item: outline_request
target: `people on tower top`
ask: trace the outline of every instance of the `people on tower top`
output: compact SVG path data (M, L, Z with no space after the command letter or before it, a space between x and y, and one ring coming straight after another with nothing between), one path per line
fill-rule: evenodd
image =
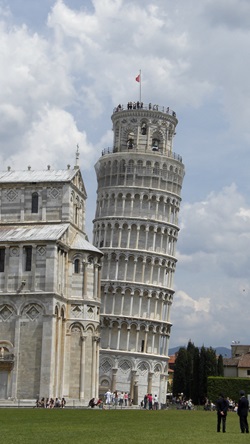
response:
M146 109L156 111L160 110L162 112L166 112L166 114L173 115L171 116L176 117L176 113L168 108L170 107L165 108L164 106L159 109L159 105L156 104L152 105L151 101L149 104L144 107L144 106L143 102L140 101L134 102L131 101L127 103L127 110L138 109ZM120 104L118 106L114 108L114 112L124 111L124 106Z

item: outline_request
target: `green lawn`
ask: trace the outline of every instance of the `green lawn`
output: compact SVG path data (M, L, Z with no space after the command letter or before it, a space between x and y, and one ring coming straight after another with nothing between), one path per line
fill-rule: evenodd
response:
M232 444L250 442L250 435L240 434L238 416L234 413L229 413L227 420L227 433L218 435L216 431L216 412L172 410L151 411L139 410L124 410L74 409L6 409L0 408L0 444L37 444L78 443L125 444L129 443L144 444L158 443L185 444L189 443L196 444L215 444L218 440L223 443Z

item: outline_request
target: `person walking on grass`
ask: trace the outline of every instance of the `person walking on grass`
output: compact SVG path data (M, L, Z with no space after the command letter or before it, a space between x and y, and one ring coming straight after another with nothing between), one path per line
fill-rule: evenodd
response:
M249 429L248 422L247 418L249 409L249 402L247 398L245 397L245 393L242 389L240 392L240 398L238 404L237 415L238 413L239 418L241 433L249 433Z
M228 400L226 399L222 393L221 393L216 403L217 415L217 432L220 432L221 424L222 422L222 430L224 434L226 431L226 421L229 404Z

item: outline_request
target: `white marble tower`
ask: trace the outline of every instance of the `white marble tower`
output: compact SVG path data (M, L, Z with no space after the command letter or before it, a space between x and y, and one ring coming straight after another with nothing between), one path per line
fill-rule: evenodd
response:
M181 157L173 152L173 140L178 121L173 110L155 105L129 102L126 107L119 105L114 111L112 117L114 136L113 148L105 149L95 166L98 183L96 213L94 223L94 245L104 253L101 284L101 340L100 363L100 393L105 392L108 388L129 393L135 404L139 403L146 393L157 394L160 402L164 403L166 398L168 371L168 347L171 328L170 313L174 293L173 280L176 265L175 248L179 230L178 223L184 168Z

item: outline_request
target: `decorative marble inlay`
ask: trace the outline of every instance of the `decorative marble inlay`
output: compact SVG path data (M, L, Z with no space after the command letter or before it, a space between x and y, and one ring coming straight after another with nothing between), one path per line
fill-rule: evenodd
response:
M92 307L88 307L87 312L88 314L88 318L92 319L94 316L94 308Z
M36 304L29 304L26 308L25 306L24 312L29 319L33 321L39 317L41 313L40 310L41 310L39 306Z
M72 317L77 318L81 317L82 315L82 306L78 305L72 305L71 308L71 313Z
M154 373L155 375L159 375L160 371L161 373L161 368L159 364L155 365L154 369Z
M38 247L37 246L37 251L41 257L42 256L45 255L46 251L46 247L42 246Z
M19 247L11 247L10 250L10 256L13 257L18 257L19 255Z
M6 192L6 196L9 201L14 201L18 196L18 191L14 189L10 189Z
M12 315L13 314L13 310L10 306L6 305L5 305L0 308L0 319L2 319L4 321L8 320Z
M143 374L147 373L148 369L147 365L143 362L138 365L138 370L141 375L145 375Z
M54 198L52 199L57 199L61 194L60 190L56 188L52 188L50 189L49 190L49 197Z
M110 371L112 367L111 363L107 360L106 360L102 362L101 366L101 370L105 373L106 373Z
M124 360L125 361L121 361L119 365L119 367L122 371L123 373L127 373L131 368L131 367L128 361Z

